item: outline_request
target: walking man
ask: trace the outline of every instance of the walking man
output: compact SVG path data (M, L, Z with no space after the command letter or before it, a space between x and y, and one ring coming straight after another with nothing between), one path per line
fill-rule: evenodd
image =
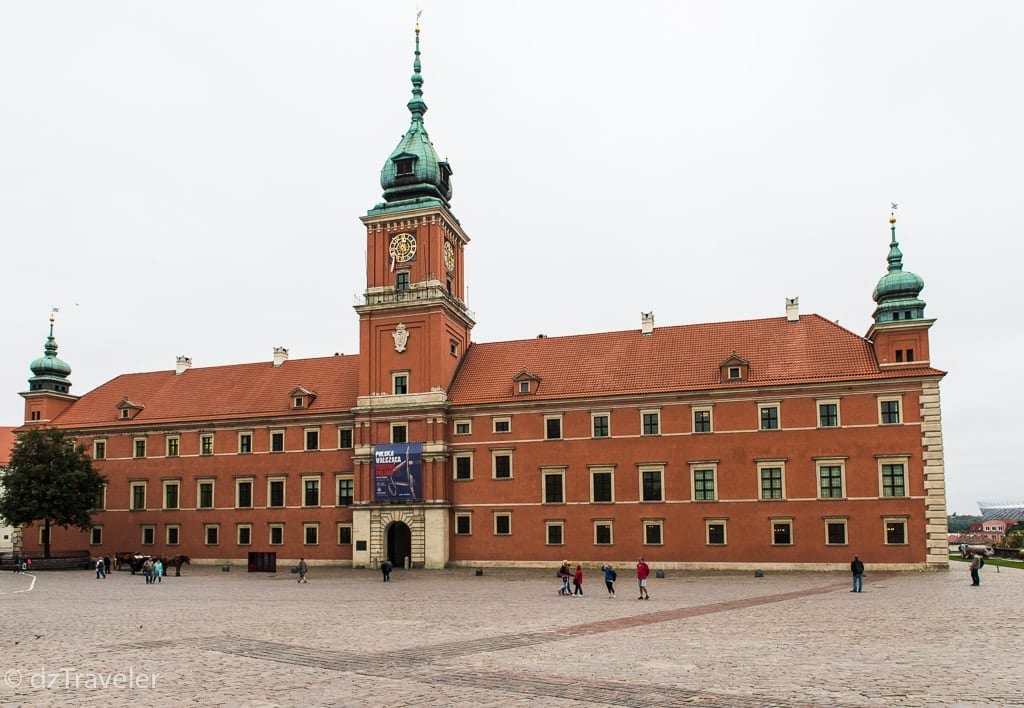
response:
M970 572L972 581L971 586L980 586L980 575L979 571L983 564L982 556L976 552L972 557L970 565Z
M649 567L642 557L638 559L636 568L637 570L637 578L640 596L637 599L644 600L648 600L650 599L647 587L647 583L650 571Z
M851 592L861 592L863 584L864 564L856 554L850 566L852 575L852 582L853 586Z
M300 558L300 561L298 565L298 573L299 577L296 583L307 583L306 576L308 569L308 565L304 559L305 558Z

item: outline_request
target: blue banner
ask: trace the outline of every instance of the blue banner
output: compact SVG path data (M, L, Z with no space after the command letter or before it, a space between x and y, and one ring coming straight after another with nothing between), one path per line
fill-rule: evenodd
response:
M399 443L401 444L374 445L374 462L375 500L380 501L422 500L422 443Z

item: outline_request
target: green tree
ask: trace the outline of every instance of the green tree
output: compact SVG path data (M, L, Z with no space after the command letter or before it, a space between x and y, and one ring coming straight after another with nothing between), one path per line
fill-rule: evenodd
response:
M56 429L34 429L18 435L5 473L0 480L0 516L14 527L38 521L43 522L44 558L50 558L50 530L51 526L90 528L92 515L107 479L93 469L91 461L83 445L76 447L63 431Z

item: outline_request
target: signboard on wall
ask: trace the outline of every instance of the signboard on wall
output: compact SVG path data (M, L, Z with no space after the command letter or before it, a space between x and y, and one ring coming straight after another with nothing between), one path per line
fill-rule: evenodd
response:
M374 459L375 501L398 501L421 500L423 492L422 483L422 443L399 443L401 444L374 445Z

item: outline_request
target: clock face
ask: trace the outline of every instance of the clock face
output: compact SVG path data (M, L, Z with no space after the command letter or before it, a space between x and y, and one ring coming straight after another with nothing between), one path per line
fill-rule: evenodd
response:
M391 239L389 249L389 254L398 262L404 263L413 260L416 254L417 244L415 236L409 233L400 233L395 235Z
M444 261L446 268L450 271L455 269L455 252L454 248L450 242L446 241L443 249Z

